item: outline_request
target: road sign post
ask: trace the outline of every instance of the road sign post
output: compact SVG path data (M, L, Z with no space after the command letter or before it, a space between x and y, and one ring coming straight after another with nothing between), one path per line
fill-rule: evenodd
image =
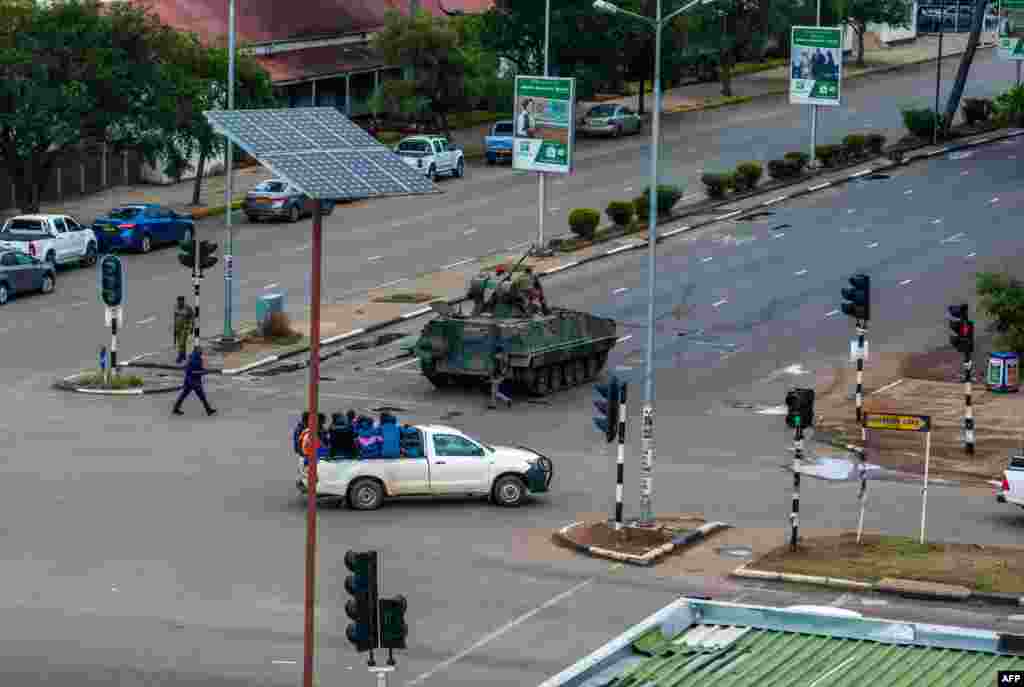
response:
M924 544L925 540L927 497L930 460L930 448L931 420L930 416L898 413L866 413L862 415L864 429L891 430L902 431L921 432L925 434L925 459L922 489L922 501L920 535L920 543Z
M105 316L106 325L111 328L111 345L109 351L109 367L106 374L106 382L110 384L111 376L116 373L117 365L117 341L118 325L123 316L122 305L126 289L123 264L119 257L112 255L106 255L100 260L98 274L100 299L106 307Z

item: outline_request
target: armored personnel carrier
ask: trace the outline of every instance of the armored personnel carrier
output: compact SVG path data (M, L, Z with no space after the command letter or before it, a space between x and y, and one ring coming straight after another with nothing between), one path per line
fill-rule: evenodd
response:
M594 379L604 366L609 352L617 341L615 320L568 309L549 307L539 280L530 269L508 271L500 267L493 272L483 271L471 280L468 291L473 310L466 315L446 304L432 305L439 315L424 326L415 348L423 374L437 387L458 385L475 386L497 379L508 381L536 396L541 396Z

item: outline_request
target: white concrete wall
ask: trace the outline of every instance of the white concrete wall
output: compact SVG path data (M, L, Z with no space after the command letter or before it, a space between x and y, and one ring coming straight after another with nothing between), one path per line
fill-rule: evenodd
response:
M164 162L158 161L156 166L151 166L143 162L141 173L144 182L157 185L168 185L176 183L175 179L163 173ZM223 154L206 159L204 176L213 175L224 172L225 167ZM194 179L196 175L199 155L194 155L190 161L192 168L184 172L181 178L182 181ZM237 161L238 155L236 150L235 158Z
M907 41L916 39L917 33L918 2L912 2L911 13L908 28L889 26L891 25L868 23L867 31L876 35L881 42L887 45L892 42L899 41ZM856 49L856 33L847 25L844 37L844 51L852 51Z

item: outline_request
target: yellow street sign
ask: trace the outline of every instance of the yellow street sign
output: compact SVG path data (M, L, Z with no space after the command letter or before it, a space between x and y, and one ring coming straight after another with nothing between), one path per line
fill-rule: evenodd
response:
M930 416L880 413L863 413L863 426L868 429L892 430L924 432L930 432Z

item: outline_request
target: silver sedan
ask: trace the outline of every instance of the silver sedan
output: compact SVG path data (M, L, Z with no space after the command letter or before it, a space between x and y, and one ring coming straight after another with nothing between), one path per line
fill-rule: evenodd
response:
M592 107L586 114L579 132L586 135L606 135L617 137L625 133L638 133L642 128L642 119L628 107L614 104L603 104Z

